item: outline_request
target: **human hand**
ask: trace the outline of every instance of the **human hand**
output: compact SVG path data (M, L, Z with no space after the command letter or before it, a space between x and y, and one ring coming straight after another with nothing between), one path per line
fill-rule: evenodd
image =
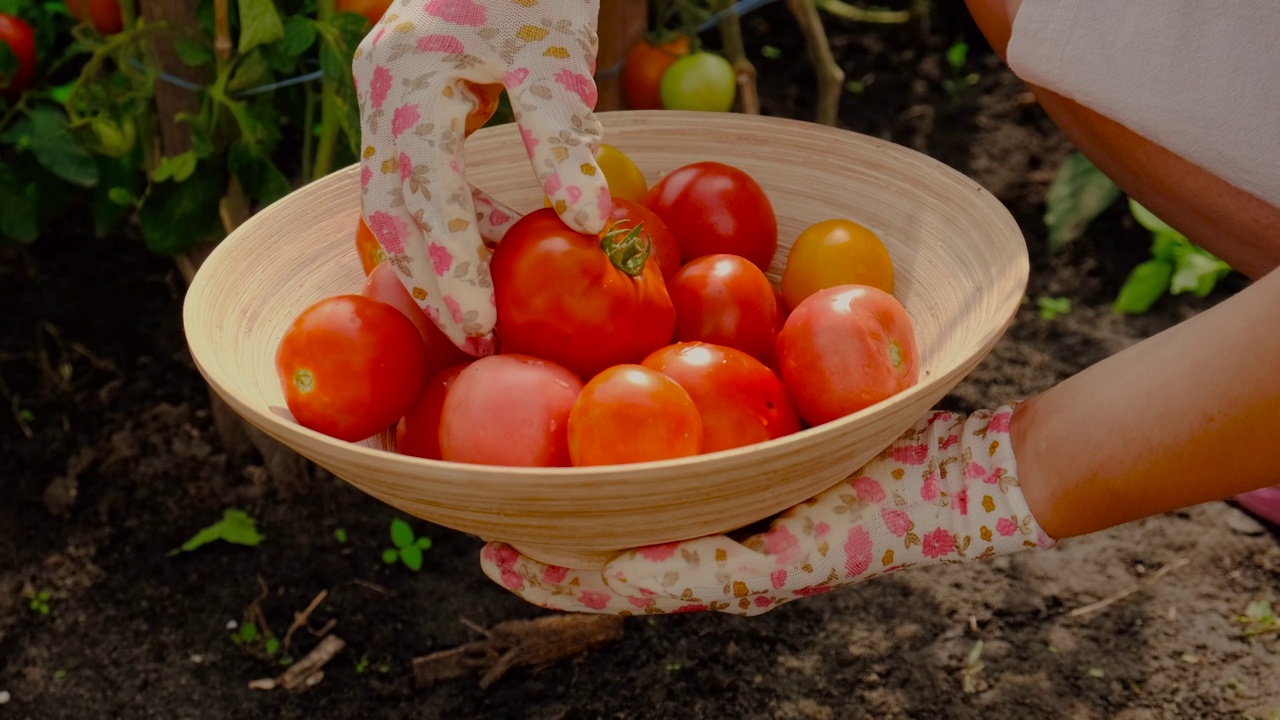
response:
M597 96L594 78L599 0L542 0L532 3L503 0L428 0L392 8L361 43L354 56L353 69L362 122L361 186L364 218L411 294L453 342L475 356L493 352L495 309L488 265L490 250L483 240L495 243L519 215L470 186L465 177L464 145L468 113L485 101L485 90L499 84L507 90L523 141L542 189L563 220L577 231L594 234L602 230L612 205L607 183L593 156L603 134L593 111Z
M792 600L825 592L907 568L988 558L1032 548L1049 549L1055 542L1043 532L1029 510L1020 489L1009 434L1012 405L964 416L948 412L931 412L863 468L822 493L772 519L769 529L739 542L722 535L629 550L616 556L597 574L542 564L501 543L488 543L481 553L481 567L488 577L530 602L549 609L621 615L705 611L755 616Z

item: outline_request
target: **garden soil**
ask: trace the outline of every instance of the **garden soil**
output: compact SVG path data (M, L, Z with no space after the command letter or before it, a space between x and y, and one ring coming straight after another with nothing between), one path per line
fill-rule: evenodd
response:
M27 250L6 256L1 269L0 376L6 403L0 411L0 686L0 717L36 720L115 718L440 718L617 719L1108 718L1264 718L1280 709L1280 633L1251 634L1236 619L1254 599L1280 600L1280 544L1229 503L1212 503L1061 543L1054 551L916 570L788 605L753 619L707 614L629 619L622 639L594 652L536 668L515 668L484 690L474 675L428 687L414 687L411 660L482 637L475 628L547 614L494 586L477 568L478 539L414 520L414 528L434 541L420 573L382 563L392 510L323 471L294 488L275 484L254 459L229 458L213 425L208 394L185 346L179 315L184 286L171 261L149 255L130 233L100 240L72 221ZM1035 393L1230 296L1244 281L1233 275L1208 298L1167 297L1142 317L1119 317L1108 307L1126 274L1147 252L1149 240L1118 203L1059 255L1045 251L1044 199L1054 172L1073 149L958 12L937 15L923 38L913 30L829 21L835 53L863 92L844 96L841 125L926 152L975 178L1008 206L1025 233L1033 264L1027 304L995 351L943 403L967 411ZM793 23L778 4L752 15L745 26L767 114L812 118L813 78ZM292 655L309 652L323 627L346 642L316 685L303 692L253 690L248 683L281 670L232 642L230 626L255 606L278 637L322 591L327 594L291 639ZM249 512L266 538L257 548L215 543L188 553L167 554L231 506ZM967 37L976 84L951 94L945 52L956 37ZM1046 322L1036 310L1039 297L1069 297L1072 311ZM32 595L48 591L47 614L33 608Z

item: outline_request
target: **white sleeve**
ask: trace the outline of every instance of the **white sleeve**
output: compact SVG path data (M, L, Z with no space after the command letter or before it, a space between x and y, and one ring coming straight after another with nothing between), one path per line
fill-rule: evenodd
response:
M1009 67L1025 81L1056 92L1113 119L1271 205L1280 207L1280 3L1275 0L1228 0L1220 3L1201 0L1023 0L1013 26L1007 54Z

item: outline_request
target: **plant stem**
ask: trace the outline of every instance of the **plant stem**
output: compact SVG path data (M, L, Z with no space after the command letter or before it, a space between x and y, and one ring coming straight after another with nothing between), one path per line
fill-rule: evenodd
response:
M137 20L137 10L135 0L117 0L120 8L123 27L126 31L134 28Z
M741 101L741 109L744 114L756 115L760 114L760 110L756 79L756 69L747 56L743 39L740 16L732 13L719 22L719 27L726 57L732 63L735 73ZM712 12L719 12L729 9L735 4L736 0L712 0Z
M23 95L19 99L0 119L0 132L4 131L12 120L21 112L26 112L26 104L27 96Z
M337 86L338 78L333 78L326 74L322 80L321 99L321 129L311 176L315 180L328 174L332 169L338 135L340 128L337 108L334 99L338 96L339 90ZM336 13L336 0L318 0L318 19L323 23L329 22Z
M232 50L228 12L228 0L214 0L215 12L215 53L217 57L219 70L223 67L230 57Z
M838 17L854 21L871 23L892 24L905 23L911 18L910 11L871 10L856 7L840 0L814 0L814 4L820 9Z

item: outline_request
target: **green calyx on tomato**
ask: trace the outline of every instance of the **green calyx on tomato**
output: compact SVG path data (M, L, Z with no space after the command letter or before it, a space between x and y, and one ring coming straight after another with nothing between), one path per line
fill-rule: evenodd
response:
M305 394L314 390L316 384L314 373L310 370L305 368L300 368L294 372L292 380L294 387L301 393Z
M638 223L630 229L618 227L623 224L619 222L613 224L602 236L600 246L615 267L630 277L640 277L644 272L646 263L651 253L652 245L647 235L643 234L643 223Z

